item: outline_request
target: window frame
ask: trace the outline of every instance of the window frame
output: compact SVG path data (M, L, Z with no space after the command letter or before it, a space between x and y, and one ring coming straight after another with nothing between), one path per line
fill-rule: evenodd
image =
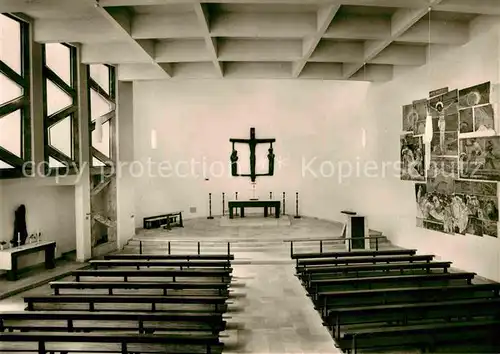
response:
M91 73L90 66L89 64L88 77L88 90L89 122L90 161L90 165L93 167L100 168L112 167L112 165L116 160L116 142L115 144L116 136L115 132L116 126L116 70L114 66L107 64L97 64L99 65L103 65L107 67L109 71L108 78L109 94L92 78ZM104 114L105 119L102 123L109 122L109 146L110 156L108 157L98 150L94 148L92 140L92 134L96 127L95 122L92 122L92 111L91 98L92 90L113 106L113 109L105 115ZM94 166L93 161L94 157L106 166Z
M78 65L78 55L76 46L66 43L56 43L68 47L70 51L70 86L50 68L46 62L46 45L42 45L42 80L43 102L44 132L44 158L46 169L45 173L49 175L62 174L75 174L80 166L79 127L79 98ZM72 156L68 156L51 145L49 139L51 127L69 116L71 120L70 144L72 151ZM60 110L49 115L47 109L48 104L47 89L47 80L48 80L69 96L72 100L72 104ZM49 167L49 158L50 157L65 165L64 167Z
M18 73L0 59L0 73L17 84L23 89L23 95L0 105L0 119L20 109L21 119L21 127L20 131L21 147L21 158L0 146L0 160L14 167L12 168L0 169L0 178L15 178L24 177L31 173L31 166L25 163L32 161L32 143L31 100L31 62L30 43L31 39L30 28L30 24L21 18L8 13L2 13L0 14L20 23L21 74Z

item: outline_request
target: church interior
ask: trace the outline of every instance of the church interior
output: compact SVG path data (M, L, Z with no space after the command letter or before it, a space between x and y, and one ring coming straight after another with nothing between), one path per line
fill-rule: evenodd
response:
M500 353L500 242L498 238L498 186L500 171L500 1L489 0L0 0L0 353L68 354L72 353L167 354L213 354Z

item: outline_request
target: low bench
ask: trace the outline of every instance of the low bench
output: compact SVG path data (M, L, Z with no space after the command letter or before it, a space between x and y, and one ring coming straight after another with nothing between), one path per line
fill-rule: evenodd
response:
M323 311L323 317L328 309L343 306L352 306L352 304L364 305L393 304L413 302L423 302L464 299L479 298L495 298L500 296L500 283L489 283L485 284L459 285L415 287L404 287L375 289L336 291L321 291L316 294L318 300L315 305Z
M213 335L225 330L225 323L221 313L192 313L188 312L166 313L162 312L152 313L128 312L120 312L50 311L23 311L21 312L6 312L0 313L0 331L40 332L100 332L131 331L140 334L146 333L151 334L157 331L210 331Z
M180 210L175 212L168 213L166 214L143 218L143 229L151 229L163 227L170 228L174 226L183 227L182 213Z
M229 282L106 282L102 281L88 282L57 281L50 283L50 287L54 290L54 295L59 295L61 289L107 289L110 296L113 295L113 289L119 289L123 290L130 289L136 290L139 289L155 289L162 290L165 297L167 294L167 290L216 290L220 296L228 293Z
M395 323L399 325L407 325L409 321L430 320L447 320L465 318L470 319L477 317L495 317L500 315L500 298L492 299L476 299L449 301L441 301L418 303L394 304L388 305L366 306L339 308L334 308L327 311L326 323L336 338L340 338L343 326L357 324L382 323Z
M376 284L384 284L384 285L409 283L421 286L432 282L445 282L453 280L466 280L467 284L471 284L472 280L476 274L472 272L459 272L455 273L438 273L410 275L373 276L373 277L341 278L310 280L308 289L313 295L325 288L336 287L357 287L363 285L371 287Z
M466 344L470 345L475 342L479 345L484 343L492 346L497 354L499 350L498 345L499 344L498 333L500 329L500 320L471 321L440 323L433 323L405 326L399 326L381 327L348 331L344 333L342 338L337 339L337 342L343 351L352 354L356 354L358 350L365 349L376 349L379 353L381 348L411 346L412 348L417 347L421 348L423 352L434 352L437 347L450 345L454 346Z
M399 271L402 275L405 271L414 270L423 270L430 274L431 269L442 269L445 274L451 266L452 262L424 262L426 263L418 262L413 262L411 263L399 263L377 264L347 265L349 266L331 266L323 267L305 268L299 271L299 277L307 282L313 279L320 279L323 277L327 277L331 275L339 274L346 275L354 272L357 278L360 273L364 275L367 272L383 272L382 274L392 271Z
M184 255L180 254L156 254L158 255L150 254L114 254L112 255L105 255L103 259L110 260L184 260L188 261L193 260L234 260L234 254L188 254Z
M167 278L171 278L175 283L177 278L219 278L223 282L228 282L232 279L229 270L220 269L210 270L155 270L151 269L147 270L134 270L112 269L106 269L104 270L78 270L71 272L77 282L81 280L82 277L121 277L126 283L129 278L150 278L154 277Z
M90 353L117 353L121 354L128 353L187 353L196 354L200 353L213 354L218 354L222 352L223 345L219 340L218 335L208 334L200 334L195 336L191 334L145 334L141 335L133 334L115 334L111 335L100 333L0 333L0 353L17 352L42 354L59 353L77 353L81 352Z
M214 312L221 312L226 310L226 304L227 296L203 295L187 295L179 296L175 295L163 296L147 296L125 295L59 295L57 296L25 296L24 301L27 305L27 311L35 311L44 304L84 304L89 306L83 310L92 311L96 311L96 304L125 304L129 305L144 304L150 307L146 309L141 309L141 311L151 311L153 312L162 310L162 304L179 304L208 305L213 307ZM118 311L113 308L112 311Z
M367 257L340 258L322 259L308 259L298 260L297 264L297 268L306 267L320 266L331 265L338 265L361 264L365 263L370 264L386 263L401 262L429 262L433 260L435 256L433 255L416 255L412 256L389 256Z
M232 271L231 265L230 261L215 261L193 260L180 261L172 260L132 260L124 259L114 260L108 259L110 260L90 260L89 263L94 269L98 269L100 267L135 267L139 270L140 268L163 267L174 267L183 270L183 268L218 268L225 269Z

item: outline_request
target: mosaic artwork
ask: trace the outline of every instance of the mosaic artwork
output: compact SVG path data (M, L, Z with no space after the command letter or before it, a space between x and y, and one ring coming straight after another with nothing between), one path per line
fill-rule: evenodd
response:
M421 181L425 181L425 168L424 164L425 158L425 148L422 137L417 137L410 133L401 135L400 141L401 145L400 155L401 161L401 180Z
M500 181L500 138L495 131L495 106L490 103L491 84L488 82L460 90L438 89L431 92L425 102L425 116L430 115L432 119L432 139L430 143L430 163L424 165L424 173L417 167L420 156L425 160L425 152L421 154L419 149L425 150L425 146L420 145L420 141L411 140L424 133L427 120L422 123L422 100L414 101L411 105L403 106L403 129L414 133L401 135L401 158L402 168L401 179L415 181L415 195L417 215L417 226L424 228L449 234L498 237L498 208L497 181Z
M425 184L418 182L415 186L415 194L417 206L417 224L425 228L450 234L471 234L479 236L486 236L497 237L498 210L497 187L497 183L485 183L465 181L454 181L453 185L448 185L446 189L440 188L428 188L433 182ZM452 192L447 188L453 188Z

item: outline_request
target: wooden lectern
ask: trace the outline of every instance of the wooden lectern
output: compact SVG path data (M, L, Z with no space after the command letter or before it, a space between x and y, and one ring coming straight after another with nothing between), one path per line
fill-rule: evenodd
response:
M346 238L346 249L370 249L370 241L368 238L369 232L367 223L365 217L351 211L341 211L342 214L346 215L346 221L343 228L342 232L342 236ZM351 247L349 248L349 243L351 243Z

